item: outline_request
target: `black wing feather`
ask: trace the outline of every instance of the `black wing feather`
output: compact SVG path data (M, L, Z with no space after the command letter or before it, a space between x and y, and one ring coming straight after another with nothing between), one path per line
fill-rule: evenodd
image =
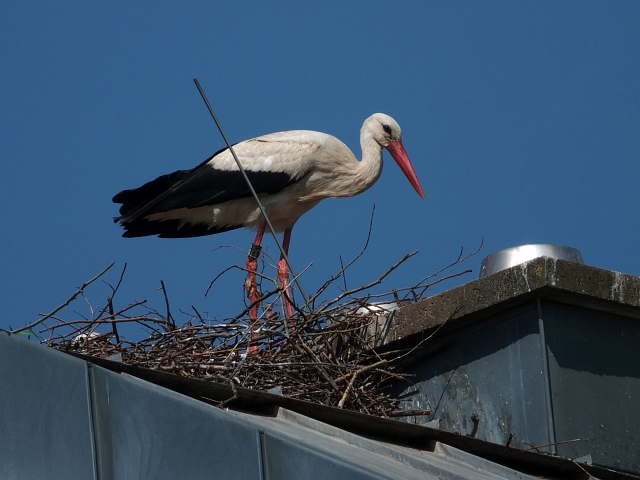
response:
M115 203L122 204L119 210L120 215L124 217L147 204L157 197L165 192L174 185L186 178L193 170L180 170L169 174L161 176L135 189L124 190L115 195L112 200Z
M184 224L179 220L149 221L144 218L149 215L184 208L194 208L218 204L238 198L251 197L251 192L240 171L217 170L207 164L211 159L226 149L222 149L191 170L180 170L157 178L135 189L121 191L113 197L113 202L122 204L119 210L121 216L116 218L126 230L123 236L132 237L155 235L167 238L179 238L209 235L239 228L243 225L218 227L205 224ZM297 181L285 172L245 171L257 194L275 194Z

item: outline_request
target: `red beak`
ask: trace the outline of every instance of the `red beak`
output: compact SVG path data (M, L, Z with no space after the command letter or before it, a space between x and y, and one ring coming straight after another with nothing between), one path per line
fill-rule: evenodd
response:
M388 146L386 147L397 163L413 187L423 200L426 198L419 180L401 141L395 141L389 142Z

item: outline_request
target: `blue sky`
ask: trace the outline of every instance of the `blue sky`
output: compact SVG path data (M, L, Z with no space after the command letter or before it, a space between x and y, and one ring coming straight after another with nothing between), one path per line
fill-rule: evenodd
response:
M347 274L350 288L373 280L406 253L419 249L419 254L391 275L377 291L406 287L457 258L460 247L473 251L484 237L483 251L465 264L475 272L439 288L449 288L475 278L482 257L500 249L525 243L560 243L580 249L587 264L640 276L638 184L640 180L640 2L447 2L41 2L1 2L0 7L0 155L2 159L0 228L0 328L19 327L52 310L112 261L117 264L103 279L115 285L125 262L129 265L115 307L143 299L163 311L160 279L165 282L174 311L195 308L215 319L235 314L243 309L242 272L225 275L206 298L203 293L217 273L234 264L242 264L254 235L246 230L189 240L124 239L112 219L118 212L110 197L122 189L135 187L164 173L194 167L223 144L191 79L198 77L232 142L279 130L310 129L334 134L360 155L358 135L363 119L377 111L392 115L403 128L404 143L428 197L422 202L387 153L383 176L373 188L356 198L325 201L297 222L289 254L297 271L309 267L301 278L306 291L313 292L364 246L373 203L376 210L371 242L365 255ZM110 289L100 281L59 315L68 320L103 305ZM276 255L273 239L265 238L267 251Z

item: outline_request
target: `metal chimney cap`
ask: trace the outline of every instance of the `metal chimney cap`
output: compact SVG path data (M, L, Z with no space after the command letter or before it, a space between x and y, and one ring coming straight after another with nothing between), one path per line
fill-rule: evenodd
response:
M584 263L581 253L577 249L567 246L551 244L528 244L508 248L495 252L482 259L479 277L480 278L543 256L570 261L582 264Z

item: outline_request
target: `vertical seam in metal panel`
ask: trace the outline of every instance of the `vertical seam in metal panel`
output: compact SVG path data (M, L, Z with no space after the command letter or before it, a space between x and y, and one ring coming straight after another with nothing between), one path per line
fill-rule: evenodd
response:
M85 362L85 367L87 387L87 399L89 410L89 426L92 445L92 459L94 474L94 479L99 480L100 478L98 463L98 450L99 448L96 433L96 421L94 397L94 388L92 364Z
M536 297L536 301L538 318L538 323L540 339L542 364L544 380L545 401L548 414L547 417L549 436L550 449L552 454L556 454L556 445L555 426L551 393L551 376L549 367L548 352L544 328L544 324L541 301L540 297Z
M264 430L260 429L258 431L258 443L259 453L258 451L259 464L260 480L266 480L267 476L266 470L266 455L265 434Z

